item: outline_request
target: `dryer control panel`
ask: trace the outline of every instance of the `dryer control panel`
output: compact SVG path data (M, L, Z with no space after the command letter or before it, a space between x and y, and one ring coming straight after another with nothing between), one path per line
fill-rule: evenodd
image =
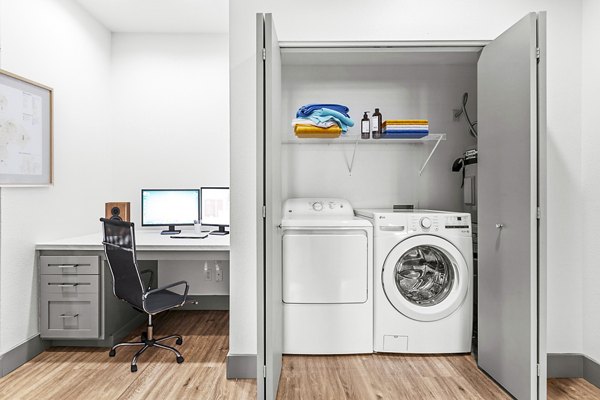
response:
M347 200L331 198L298 198L286 200L283 207L283 218L291 216L328 216L354 216L354 211L351 205Z

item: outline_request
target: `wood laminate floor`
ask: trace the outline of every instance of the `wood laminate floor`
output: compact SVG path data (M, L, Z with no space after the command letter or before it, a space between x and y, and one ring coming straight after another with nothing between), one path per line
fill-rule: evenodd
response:
M129 363L135 349L121 349L114 358L109 358L107 349L53 347L0 380L0 399L29 400L56 399L61 400L84 399L153 399L168 400L193 399L210 400L225 399L238 400L255 399L256 385L254 380L227 380L225 361L228 350L228 311L173 311L160 316L155 323L156 337L179 332L184 336L184 344L180 348L186 361L178 366L172 353L150 348L138 361L138 373L129 372ZM352 356L285 356L277 400L305 400L436 399L508 399L509 397L478 369L470 355L444 356L384 355L379 354ZM548 399L588 400L600 398L600 390L582 379L551 379L548 385ZM127 340L133 340L144 329L140 326Z
M457 399L509 399L511 398L488 377L478 369L471 355L432 356L414 355L397 355L373 354L373 355L339 356L285 356L278 394L278 400L362 400L387 399L391 400L412 399L437 399L442 400ZM581 379L550 379L548 385L548 400L577 399L585 400L600 399L600 389Z
M163 399L254 399L256 395L256 384L254 379L238 380L227 380L225 362L228 351L228 311L170 311L155 319L155 338L179 332L185 341L179 348L185 359L184 364L177 364L174 354L168 351L150 348L138 359L138 371L131 374L129 364L132 356L139 348L120 348L114 358L108 358L108 349L92 348L75 348L57 347L46 351L0 380L0 399L40 399L70 400L75 399ZM127 340L136 340L143 329L139 327Z

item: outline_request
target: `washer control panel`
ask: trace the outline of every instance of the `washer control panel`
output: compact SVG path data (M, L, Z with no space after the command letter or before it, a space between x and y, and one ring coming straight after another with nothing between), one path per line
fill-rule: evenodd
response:
M440 216L432 214L430 215L409 215L409 232L440 232Z
M471 223L469 214L460 214L456 215L445 216L444 227L446 230L450 230L455 231L466 234L471 234Z
M318 215L345 216L354 216L354 210L348 201L343 199L327 198L298 198L286 200L283 207L283 217L296 216L314 216Z

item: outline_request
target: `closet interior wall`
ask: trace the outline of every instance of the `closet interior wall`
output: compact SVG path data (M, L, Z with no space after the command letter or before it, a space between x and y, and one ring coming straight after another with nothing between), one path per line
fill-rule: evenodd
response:
M352 53L338 62L327 56L309 55L299 57L291 53L288 58L283 49L282 106L283 111L281 131L282 142L283 198L323 196L348 199L354 207L390 207L394 204L412 204L416 207L458 211L462 210L461 174L450 171L453 161L462 155L466 148L477 143L469 133L463 116L457 121L453 121L453 109L460 108L463 92L469 92L468 109L471 117L476 119L477 87L476 52L458 57L452 53L423 57L416 53L394 55L365 52L362 56ZM373 112L377 106L385 119L429 118L430 133L446 133L446 140L442 141L421 176L419 170L436 141L412 144L391 140L375 143L359 140L357 146L351 175L349 169L354 150L354 143L326 144L285 143L294 139L291 123L299 106L310 103L340 103L348 106L355 124L346 134L355 137L360 136L360 122L364 111Z

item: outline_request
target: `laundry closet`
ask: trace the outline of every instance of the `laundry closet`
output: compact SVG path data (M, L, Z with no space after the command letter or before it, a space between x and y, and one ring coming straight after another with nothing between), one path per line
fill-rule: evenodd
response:
M257 16L258 145L259 305L259 352L258 371L265 376L264 389L265 399L277 392L282 349L281 316L282 207L286 199L319 197L347 199L354 208L386 208L412 206L423 209L472 212L472 223L482 235L487 267L479 277L480 323L484 325L479 335L479 366L518 398L536 398L545 396L545 302L544 227L545 176L545 145L545 14L531 13L493 42L279 42L276 35L276 24L270 14ZM344 135L334 139L300 139L295 136L291 122L300 106L311 103L337 103L346 105L355 124ZM360 121L365 111L371 112L378 107L384 120L428 119L430 134L420 139L360 139ZM478 148L480 168L475 178L469 177L466 190L463 183L463 171L452 171L453 161L463 157L466 150ZM478 141L470 132L463 106L479 132ZM514 305L521 300L521 313L517 318L507 314ZM527 275L527 279L517 282L516 273ZM514 375L506 371L508 365L513 365ZM471 206L476 198L479 211ZM382 267L374 263L374 274Z

